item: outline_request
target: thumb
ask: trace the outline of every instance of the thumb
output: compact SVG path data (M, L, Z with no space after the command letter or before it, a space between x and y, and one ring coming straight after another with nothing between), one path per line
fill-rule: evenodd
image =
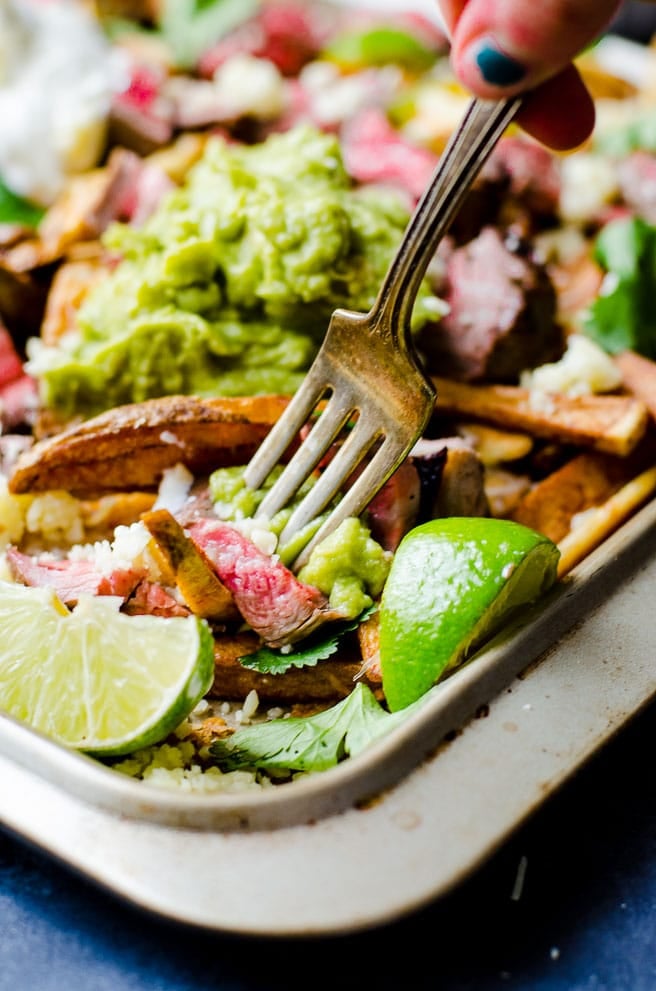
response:
M451 34L453 66L458 76L468 88L480 96L496 98L533 87L560 72L583 49L603 32L621 4L616 0L484 0L441 0L442 12Z

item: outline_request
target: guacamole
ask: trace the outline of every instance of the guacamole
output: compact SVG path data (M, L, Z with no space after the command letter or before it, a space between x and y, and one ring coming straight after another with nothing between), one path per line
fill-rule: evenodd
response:
M77 327L52 348L32 341L30 371L39 381L43 404L66 415L91 415L115 405L175 393L207 395L290 394L298 387L318 348L333 309L339 305L361 310L370 307L409 218L397 195L381 189L355 188L344 168L337 138L303 125L253 146L230 144L217 137L209 140L204 156L191 170L185 184L170 192L153 215L140 227L115 223L105 234L104 245L121 259L114 271L88 294L77 315ZM424 285L414 311L417 328L435 315L435 299Z
M299 572L299 579L320 589L329 599L332 607L339 610L344 618L355 618L380 596L391 565L392 555L373 539L364 519L351 517L343 521L340 526L313 550L306 565ZM276 481L282 469L277 466L260 490L250 490L243 480L243 467L218 468L209 477L210 494L216 514L223 520L240 523L244 528L251 521L267 492ZM303 485L292 502L269 521L258 522L258 530L268 530L277 537L285 526L293 509L313 485L311 477ZM303 532L293 544L277 548L278 555L287 564L293 559L322 522L323 515Z

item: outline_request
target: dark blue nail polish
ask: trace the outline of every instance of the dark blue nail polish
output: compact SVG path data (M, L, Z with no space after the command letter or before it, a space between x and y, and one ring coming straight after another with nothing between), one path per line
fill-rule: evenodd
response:
M519 82L526 76L526 70L523 65L503 52L490 41L484 41L476 53L475 60L483 79L488 83L495 86L509 86Z

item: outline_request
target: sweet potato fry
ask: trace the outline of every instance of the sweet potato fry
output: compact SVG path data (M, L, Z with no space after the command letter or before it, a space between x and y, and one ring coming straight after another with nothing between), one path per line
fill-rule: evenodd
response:
M629 99L636 96L639 91L635 84L626 79L609 72L595 60L594 55L587 53L577 58L577 66L587 87L595 99L620 100Z
M646 405L653 420L656 421L656 362L649 359L631 350L627 350L615 356L614 360L622 375L624 385L627 390Z
M532 402L531 391L518 386L502 385L471 385L436 377L432 379L437 389L436 409L440 412L490 423L501 427L525 432L532 435L623 456L632 451L644 435L649 421L649 414L644 402L632 396L610 394L573 397L560 394L550 394L543 403Z
M243 666L238 659L258 649L260 642L256 635L248 632L230 637L217 637L215 641L215 676L214 683L209 693L210 697L232 700L243 700L251 690L256 690L261 700L272 702L312 702L333 701L347 696L353 689L356 678L362 680L362 661L355 650L349 655L344 651L336 658L329 658L313 667L291 668L284 673L268 674L258 672ZM373 671L370 678L365 675L364 680L375 693L380 694L380 683Z
M644 468L641 458L621 458L599 452L587 451L576 456L534 486L520 501L512 513L511 518L537 530L558 543L571 531L573 518L604 503Z
M141 515L151 509L156 497L156 493L136 492L126 492L108 495L96 500L81 501L80 510L85 529L91 540L91 535L97 533L104 537L112 533L117 526L129 525L137 521Z
M469 422L460 422L459 427L460 431L466 438L470 439L483 464L487 466L516 461L528 455L532 449L534 442L532 437L525 433L501 429L485 424Z
M558 570L559 577L562 577L570 571L626 520L656 492L656 467L652 467L633 478L607 499L605 503L584 513L579 521L559 543L561 554Z
M267 396L203 399L187 396L173 396L118 407L37 443L19 459L8 483L13 494L62 488L80 497L91 498L114 491L149 490L157 487L165 469L182 462L195 474L204 473L220 466L245 463L282 412L288 400L280 396Z
M63 264L55 274L48 297L41 329L41 339L45 345L54 345L68 331L75 327L76 313L85 297L91 289L109 274L109 269L92 261L77 260Z
M195 614L205 618L222 621L235 620L239 615L232 596L205 559L199 549L185 533L183 528L167 510L155 510L144 514L142 520L152 537L186 604Z

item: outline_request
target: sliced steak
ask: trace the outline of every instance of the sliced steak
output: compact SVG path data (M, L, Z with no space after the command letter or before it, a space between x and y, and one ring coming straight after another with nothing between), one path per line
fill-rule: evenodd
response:
M206 519L192 523L188 530L189 535L216 571L221 581L232 594L239 611L248 624L271 646L281 646L299 639L326 620L340 618L329 606L326 597L316 588L298 581L292 572L276 558L264 553L254 544L233 527L223 522Z
M499 169L508 176L510 196L519 201L534 215L545 217L555 217L559 206L561 187L561 177L557 159L543 146L527 138L519 137L504 137L497 145L486 167L497 178Z
M650 223L656 223L656 155L641 150L634 152L618 163L617 172L622 197L625 203Z
M376 495L367 508L367 521L373 538L387 551L395 551L401 539L417 521L421 498L421 481L417 469L411 460L405 460Z
M123 611L130 615L151 615L169 617L186 616L190 615L190 609L181 603L168 591L160 584L143 578L138 584L123 607Z
M501 232L488 226L470 243L453 251L447 262L445 296L451 310L438 324L432 325L421 335L420 344L426 355L429 369L442 376L468 381L516 382L521 370L560 358L564 348L563 330L556 322L556 294L546 269L531 259L515 239L504 240Z
M527 236L548 221L557 217L560 198L561 182L560 170L556 160L545 148L526 138L518 137L504 137L498 144L478 176L450 228L450 233L459 245L473 238L487 225L510 227Z
M418 200L426 188L438 159L432 151L411 144L392 126L383 110L372 107L361 111L346 123L342 130L342 148L347 172L359 183L378 183L396 186L408 193L412 200Z
M110 575L105 575L90 561L53 560L32 557L19 551L13 547L9 547L6 552L6 559L12 575L14 579L28 586L52 587L64 604L71 605L76 603L81 595L103 595L118 596L124 599L131 595L142 577L140 573L133 569L117 569Z
M284 76L295 77L306 63L316 57L325 43L327 23L320 8L291 0L274 0L264 6L261 12L232 31L210 47L201 57L198 66L199 75L210 79L219 66L236 54L243 53L271 61Z

